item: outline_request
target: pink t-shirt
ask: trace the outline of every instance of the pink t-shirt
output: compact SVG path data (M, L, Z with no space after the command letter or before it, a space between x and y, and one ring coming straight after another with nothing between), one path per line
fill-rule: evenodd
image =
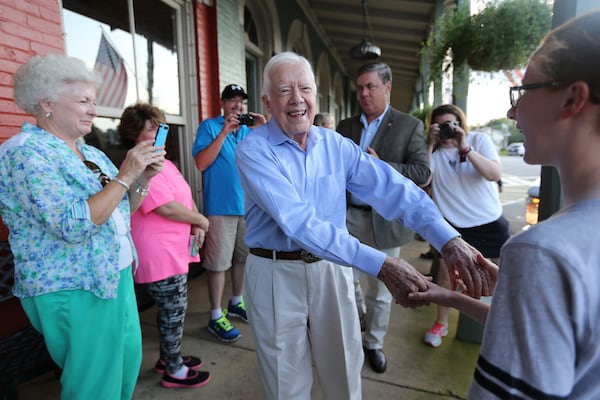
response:
M189 255L189 241L192 224L168 219L156 213L155 209L171 201L177 201L189 209L193 209L193 199L190 186L174 164L170 160L165 160L164 169L152 179L149 193L135 213L131 216L131 232L138 254L139 264L134 279L137 283L154 282L165 279L171 276L188 272L188 264L199 260L198 256L193 257Z

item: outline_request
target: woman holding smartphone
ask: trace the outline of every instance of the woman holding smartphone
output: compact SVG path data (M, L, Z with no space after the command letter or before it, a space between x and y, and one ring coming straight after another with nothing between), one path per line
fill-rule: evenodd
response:
M208 372L198 371L202 363L198 357L181 355L181 346L187 303L187 275L190 262L200 261L198 255L190 255L190 234L197 245L201 246L209 224L208 219L198 211L193 199L190 186L175 165L166 159L164 168L153 180L146 197L131 219L133 240L139 255L139 265L134 274L135 282L143 285L158 307L157 321L160 345L160 357L155 366L155 372L162 374L161 386L172 388L194 388L203 386L211 379ZM145 103L138 103L126 108L123 112L118 130L121 141L127 148L134 147L137 143L156 138L159 127L164 131L165 116L163 111L152 105Z

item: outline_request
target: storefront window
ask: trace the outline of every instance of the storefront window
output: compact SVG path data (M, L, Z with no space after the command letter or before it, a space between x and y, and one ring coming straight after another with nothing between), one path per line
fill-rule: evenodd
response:
M67 54L81 59L103 76L103 83L98 92L99 115L96 119L94 132L86 137L86 142L93 142L109 155L118 166L125 153L115 132L123 108L138 101L148 102L160 108L169 115L182 116L180 92L177 22L178 10L159 0L143 0L143 6L136 8L133 1L134 29L130 24L127 1L119 0L92 1L88 0L63 0L63 15L66 49ZM180 127L171 125L171 130L167 141L168 157L175 161L179 160L178 144ZM136 33L132 35L133 28Z

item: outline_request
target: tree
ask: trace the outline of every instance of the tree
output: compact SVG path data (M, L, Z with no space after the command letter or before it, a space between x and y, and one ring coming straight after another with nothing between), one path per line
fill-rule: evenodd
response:
M503 0L503 1L489 4L479 13L471 16L468 4L458 7L450 6L442 16L421 50L429 55L431 78L436 79L452 64L456 66L466 62L472 70L491 72L502 70L509 70L523 66L542 38L551 28L552 7L543 0Z

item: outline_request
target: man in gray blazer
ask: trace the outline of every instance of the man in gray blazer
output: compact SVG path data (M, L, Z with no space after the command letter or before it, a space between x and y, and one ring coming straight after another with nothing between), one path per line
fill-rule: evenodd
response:
M430 176L429 163L422 121L392 108L389 103L392 81L391 69L385 63L370 63L360 67L357 73L357 95L362 114L340 121L336 130L343 135L351 139L367 153L386 162L402 174L420 185L425 185ZM367 360L375 372L384 373L388 365L382 349L389 322L392 297L385 285L375 278L367 277L368 286L364 299L360 285L360 271L354 270L357 307L365 328L363 340ZM401 246L409 242L413 237L413 232L397 221L388 221L352 195L348 195L347 226L350 233L364 243L381 250L393 257L399 257Z

